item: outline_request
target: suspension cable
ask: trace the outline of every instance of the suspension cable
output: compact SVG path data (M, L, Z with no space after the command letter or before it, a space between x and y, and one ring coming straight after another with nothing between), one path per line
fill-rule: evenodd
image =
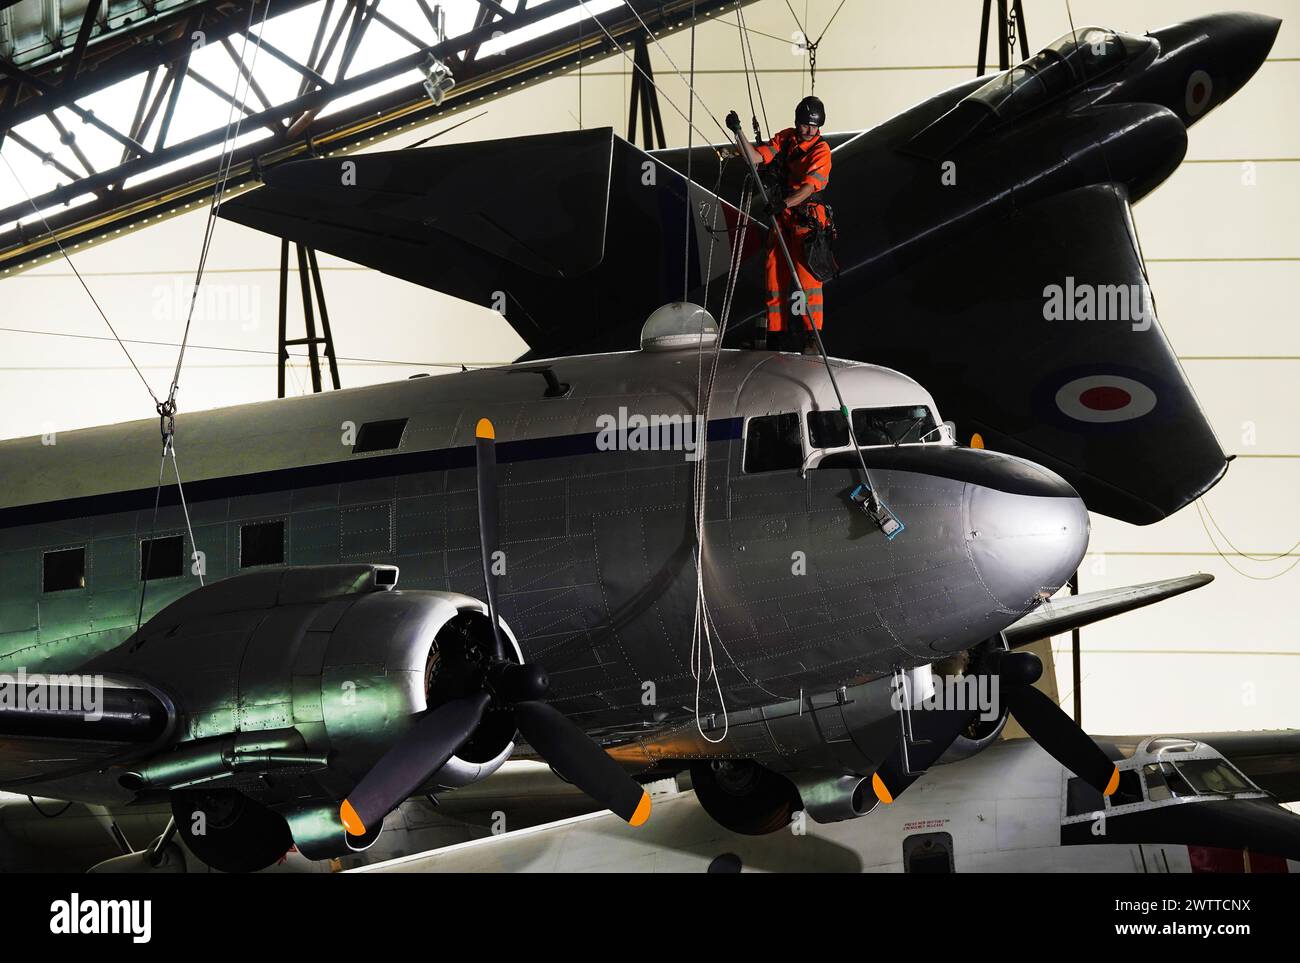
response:
M1300 555L1295 556L1294 560L1283 568L1269 575L1254 575L1236 566L1228 554L1223 551L1206 521L1209 506L1203 505L1204 497L1196 499L1197 512L1204 530L1216 554L1234 573L1254 581L1271 581L1288 574L1300 564ZM1255 555L1239 552L1220 530L1220 534L1231 549L1247 560L1259 562L1279 560L1291 554L1295 546L1287 552L1271 556ZM1210 515L1210 520L1217 530L1218 526Z
M693 122L694 104L693 100L688 102L688 133L685 194L686 215L685 219L683 269L683 290L682 301L686 302L688 298L690 279L690 243L694 228L691 189L693 181ZM690 84L693 89L695 76L696 32L696 1L692 0L690 42Z
M36 206L32 198L6 156L0 150L0 156L34 212L42 223L48 236L52 239L66 262L124 354L154 403L158 405L158 398L131 354L70 257L57 235L48 223L43 212Z
M748 28L745 24L740 0L736 0L738 37L742 58L742 70L745 76L748 100L751 108L751 118L757 140L764 141L763 130L772 131L768 122L756 65L750 40ZM758 124L758 113L755 109L753 91L750 81L751 69L753 73L755 84L758 88L759 102L763 116L763 129ZM748 60L745 54L748 46Z
M729 140L729 132L721 124L690 83L686 79L682 71L676 64L645 21L641 16L634 5L629 4L628 9L633 15L660 52L668 62L681 81L687 85L689 96L700 103L701 107L706 111L715 125ZM617 41L612 37L599 20L595 20L610 39L617 45ZM655 90L663 96L663 92L655 85L653 81L650 81ZM585 10L586 4L585 0L580 0Z
M599 19L592 15L586 4L585 0L578 0L581 5L605 36L632 66L635 71L641 75L642 79L652 87L674 110L684 120L700 135L703 142L710 143L709 139L702 134L693 124L690 118L681 109L658 85L654 79L645 72L635 60L610 32ZM726 131L710 113L710 117L725 135ZM635 15L635 8L629 7ZM679 78L682 73L678 72ZM656 45L659 45L656 38ZM707 105L704 105L707 112Z
M260 51L266 22L273 0L267 0L263 10L252 58L246 71L237 68L234 90L237 95L240 79L245 80L242 95L231 97L214 187L182 339L167 399L160 408L160 414L175 412L175 399L194 312L220 209L234 160L235 148L245 114L244 110L252 83L252 77ZM250 3L247 23L239 55L240 65L244 63L251 32L256 5ZM240 106L236 114L236 100Z

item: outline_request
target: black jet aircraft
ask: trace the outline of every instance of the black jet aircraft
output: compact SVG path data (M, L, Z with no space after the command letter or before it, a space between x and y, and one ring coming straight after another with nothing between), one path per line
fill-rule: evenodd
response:
M1267 58L1281 21L1244 12L1201 17L1141 35L1081 26L1007 72L965 81L867 131L827 135L834 152L829 198L839 229L840 277L826 284L828 352L905 371L927 385L969 438L1051 467L1076 488L1091 510L1137 524L1156 522L1206 492L1226 471L1227 461L1156 318L1131 207L1177 169L1187 148L1187 129L1238 92ZM723 162L714 146L643 153L606 128L353 157L354 177L341 178L339 158L295 162L267 171L266 187L221 207L221 215L474 302L498 306L537 357L633 348L641 319L660 304L683 296L719 314L730 245L746 244L735 315L753 320L761 315L760 237L737 238L737 210L710 204L714 192L738 203L746 173L740 161Z

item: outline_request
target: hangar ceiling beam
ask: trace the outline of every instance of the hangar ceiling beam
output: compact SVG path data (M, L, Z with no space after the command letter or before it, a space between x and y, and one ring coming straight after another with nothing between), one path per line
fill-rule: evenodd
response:
M156 0L136 31L123 24L123 9L143 10L139 0L54 0L68 24L64 46L45 50L30 36L22 51L0 49L0 146L9 141L42 159L45 169L20 191L0 181L0 275L58 253L55 241L75 246L210 198L218 173L210 152L227 143L226 110L238 106L243 117L231 158L229 189L256 181L260 170L295 157L334 153L459 110L574 67L580 60L610 55L643 33L642 21L659 37L734 8L736 0L635 0L598 6L595 0L478 0L473 25L452 37L441 32L445 11L423 0L405 16L375 0ZM455 85L436 104L423 87L427 71L442 69L449 66ZM116 119L91 98L121 84L130 107ZM194 133L193 92L208 100L209 127ZM392 45L396 37L407 54L359 57L372 41ZM233 73L231 60L247 96L222 84L217 70ZM186 118L184 135L175 136L177 116ZM105 156L104 136L121 146ZM299 77L286 89L284 67ZM220 111L210 110L213 96L223 104Z

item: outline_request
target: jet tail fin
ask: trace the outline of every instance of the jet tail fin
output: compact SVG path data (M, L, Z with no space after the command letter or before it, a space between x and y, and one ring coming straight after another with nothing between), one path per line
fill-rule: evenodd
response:
M737 211L695 182L603 128L425 148L290 162L267 171L264 187L222 205L220 216L502 312L526 343L550 356L627 348L647 315L667 301L695 298L707 280L724 277L737 228ZM758 249L756 228L745 237L751 254ZM724 285L717 283L708 300L720 301Z

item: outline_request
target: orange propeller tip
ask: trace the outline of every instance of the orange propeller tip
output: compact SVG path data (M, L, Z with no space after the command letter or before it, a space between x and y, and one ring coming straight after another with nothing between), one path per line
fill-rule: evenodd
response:
M476 428L476 438L495 439L495 430L491 421L487 418L481 418L478 422Z
M648 820L651 810L651 798L649 794L643 791L643 794L632 816L628 821L631 826L638 827L642 825Z
M353 836L365 836L366 830L363 822L349 801L344 800L340 808L340 817L346 831Z
M892 804L894 798L877 772L872 777L872 787L879 801L887 805Z
M1120 780L1120 772L1116 766L1113 770L1111 777L1104 791L1104 796L1110 796L1118 789Z

